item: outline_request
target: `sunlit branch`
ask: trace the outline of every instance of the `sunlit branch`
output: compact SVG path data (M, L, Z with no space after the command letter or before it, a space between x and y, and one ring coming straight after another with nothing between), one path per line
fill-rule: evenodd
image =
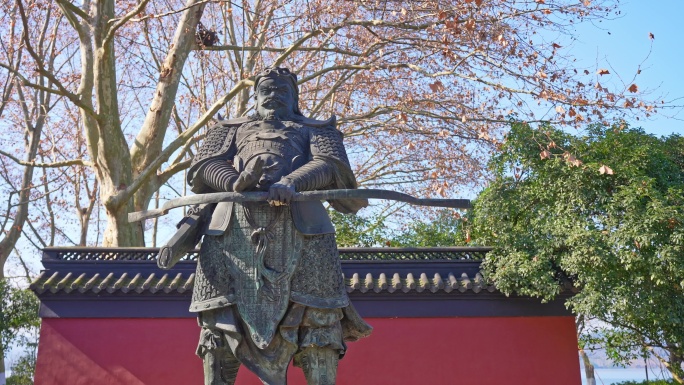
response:
M289 48L262 47L250 46L228 45L206 46L204 47L197 45L192 49L198 50L199 49L209 51L225 51L242 50L250 52L285 52ZM310 52L325 52L336 53L348 56L361 57L362 54L351 51L344 50L336 48L316 47L299 47L293 51Z
M171 166L157 175L163 185L170 177L183 170L188 168L191 164L191 160L187 160L185 161L176 163Z
M194 134L210 120L212 116L239 92L248 87L254 83L252 79L243 79L234 86L232 90L214 103L208 110L203 113L197 121L175 139L165 148L155 160L150 163L127 188L110 198L105 204L109 208L112 204L115 208L121 202L126 200L135 193L158 168L178 149L189 140L191 139Z
M66 0L55 0L62 10L62 11L68 19L74 18L70 15L76 15L84 20L88 20L89 15L79 8L70 2Z
M135 8L121 18L109 20L108 23L114 23L108 29L107 33L102 42L102 46L106 46L110 44L117 30L139 13L142 12L149 2L151 0L142 0ZM185 8L190 8L198 4L193 4Z
M0 155L6 156L8 158L19 165L26 166L42 168L59 168L63 167L76 165L83 166L92 166L93 164L82 159L74 159L65 161L49 163L44 163L33 161L24 161L0 149Z
M165 17L184 12L186 10L198 5L212 3L227 3L238 8L242 9L243 7L228 0L203 0L195 2L194 4L179 9L159 14L151 14L138 18L131 18L129 21L138 22L150 19ZM112 21L121 20L119 19L113 19ZM133 14L134 17L137 13Z
M55 94L67 97L70 101L90 115L92 116L96 116L95 112L88 106L81 102L80 98L76 95L68 91L56 77L53 73L45 69L42 63L42 59L34 50L31 44L28 36L28 32L30 29L27 18L24 11L22 3L19 0L18 5L20 15L24 29L23 38L27 50L34 60L38 68L38 72L49 80L53 84L59 89L57 90L37 84L31 82L16 70L0 62L0 66L7 69L19 77L24 85Z

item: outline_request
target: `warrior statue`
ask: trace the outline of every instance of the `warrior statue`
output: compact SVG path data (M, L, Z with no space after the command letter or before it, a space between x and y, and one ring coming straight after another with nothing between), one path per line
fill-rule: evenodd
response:
M290 201L298 191L356 188L356 183L334 117L323 122L304 117L298 107L297 76L284 68L269 68L256 77L254 86L256 105L253 116L222 121L211 127L189 170L188 181L194 193L260 191L268 191L267 202L247 203L220 202L210 209L202 231L203 238L190 311L197 312L201 333L197 353L204 361L205 384L233 384L241 364L256 373L264 384L277 385L286 384L286 373L290 360L303 369L308 384L335 384L338 360L345 354L346 342L367 336L371 329L354 310L346 293L332 224L322 203L317 201ZM362 199L329 201L332 208L344 213L354 213L368 203Z

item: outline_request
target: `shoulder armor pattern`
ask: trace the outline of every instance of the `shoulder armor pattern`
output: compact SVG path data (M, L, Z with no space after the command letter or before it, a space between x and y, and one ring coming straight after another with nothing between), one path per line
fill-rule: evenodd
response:
M209 128L206 137L192 161L191 167L203 160L212 157L228 152L230 146L233 142L228 137L233 135L236 127L234 124L230 124L230 121L223 121Z
M322 156L330 158L331 157L343 162L344 164L348 166L349 162L343 142L343 134L335 128L330 126L324 127L313 127L311 133L311 151L313 156Z

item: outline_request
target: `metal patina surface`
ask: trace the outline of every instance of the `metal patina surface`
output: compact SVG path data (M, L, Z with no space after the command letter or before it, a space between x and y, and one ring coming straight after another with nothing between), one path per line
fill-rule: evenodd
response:
M335 119L320 121L303 117L298 106L297 77L285 68L269 68L255 78L255 116L220 122L210 129L189 169L188 180L193 192L200 194L258 192L265 193L266 202L249 203L245 200L231 201L202 201L190 217L181 222L178 233L162 250L158 263L161 268L171 268L203 237L196 270L190 311L197 312L201 330L197 353L204 361L205 384L233 384L240 365L256 373L265 384L285 384L287 368L290 362L302 368L309 384L334 384L338 361L346 351L345 342L368 336L372 328L364 322L349 302L334 236L334 228L321 201L303 201L296 199L298 193L317 190L350 190L356 188L356 181L350 167L340 133L335 127ZM366 199L345 193L344 199L328 199L333 208L344 213L354 213L368 204Z

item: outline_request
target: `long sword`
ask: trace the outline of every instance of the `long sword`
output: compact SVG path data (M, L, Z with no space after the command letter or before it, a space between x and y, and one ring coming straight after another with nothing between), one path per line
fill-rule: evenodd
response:
M293 196L292 201L334 200L353 199L379 199L390 200L408 203L413 205L465 209L471 208L470 200L464 199L417 198L410 195L394 191L378 189L339 189L335 190L305 191L297 193ZM267 201L268 192L247 192L243 193L229 192L219 192L181 197L167 201L161 208L128 213L128 222L136 222L165 215L172 209L190 205L206 204L222 202L250 202Z

